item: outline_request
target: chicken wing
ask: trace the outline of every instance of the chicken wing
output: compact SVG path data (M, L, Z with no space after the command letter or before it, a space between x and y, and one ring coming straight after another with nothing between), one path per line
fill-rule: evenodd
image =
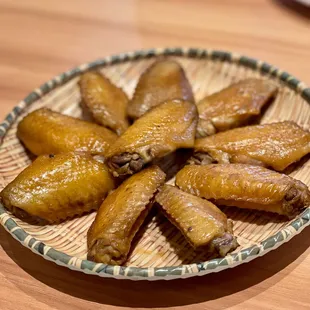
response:
M206 199L209 199L219 205L235 206L240 208L255 209L278 213L290 217L295 215L303 208L310 206L310 192L305 184L286 175L275 172L262 167L242 164L211 164L206 166L190 165L185 167L176 175L176 185L181 189L187 192Z
M100 207L96 217L88 232L87 238L88 250L88 255L89 259L102 263L117 265L123 264L126 260L133 239L148 213L152 205L153 197L159 186L163 184L165 180L165 174L156 166L152 166L138 173L124 181L118 188L107 197Z
M105 165L93 159L91 155L84 153L67 153L55 155L44 155L40 156L28 167L23 171L10 183L2 190L0 196L5 207L17 216L27 221L43 224L48 223L57 223L68 218L85 213L98 208L109 191L115 187L115 181Z
M217 253L221 256L225 256L229 252L235 249L237 246L236 238L232 234L232 222L228 220L225 214L212 203L208 201L185 192L173 186L165 184L160 190L160 192L156 195L155 200L161 207L167 217L182 233L191 245L195 248L204 246L208 246L209 252Z
M117 135L108 129L93 123L86 122L81 120L52 111L46 108L42 108L34 111L26 116L18 125L17 132L17 136L32 153L36 155L48 154L52 153L53 154L75 151L86 151L96 155L96 154L105 155L106 151L110 144L114 142L117 137Z
M243 163L271 167L275 170L282 171L291 164L299 160L310 152L310 133L304 130L293 122L289 121L283 122L237 128L208 137L195 140L195 154L191 161L197 164L207 164L211 162L226 163Z
M213 134L220 131L223 131L243 125L248 122L251 117L260 114L262 108L269 100L277 94L277 87L269 81L260 79L250 78L231 85L218 92L204 98L197 105L199 116L199 120L197 130L197 137L202 137Z
M189 148L193 147L197 120L197 112L195 104L186 101L178 100L170 100L154 108L142 117L138 119L135 123L126 130L109 149L107 156L107 162L113 173L116 176L132 174L142 169L148 163L154 159L162 157L174 151L179 148Z
M99 124L109 128L119 135L125 131L129 125L127 118L127 113L126 111L128 102L128 98L122 89L116 86L107 78L98 72L86 72L80 77L79 85L82 98L84 103L90 111L95 121Z
M145 113L152 108L165 101L173 99L181 99L194 102L194 99L190 83L188 81L184 71L180 64L172 60L162 60L156 62L145 71L141 76L138 83L133 97L128 106L128 114L132 119L136 119L140 117Z

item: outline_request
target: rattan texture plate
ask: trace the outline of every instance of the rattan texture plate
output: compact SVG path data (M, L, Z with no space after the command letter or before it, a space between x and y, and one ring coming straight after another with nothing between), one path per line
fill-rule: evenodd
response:
M60 265L89 274L120 279L149 280L186 278L216 272L242 264L265 254L291 239L310 223L310 208L304 210L295 219L288 221L279 216L263 212L248 211L235 208L224 208L225 213L234 221L234 231L240 245L236 250L223 258L213 258L191 248L181 234L161 214L155 214L146 221L135 239L133 249L125 266L112 266L88 261L86 257L86 233L94 218L95 212L58 225L40 226L31 225L17 219L0 204L0 221L7 231L23 245L39 255ZM80 74L88 70L99 69L117 85L123 88L130 97L132 95L140 74L158 57L167 57L175 59L182 64L192 85L196 100L221 89L233 82L249 77L258 77L272 80L279 85L280 91L276 99L262 116L261 123L267 123L285 120L293 120L305 129L310 130L310 89L291 75L268 64L260 61L228 52L190 48L164 48L138 51L112 56L83 65L61 74L36 89L17 105L0 126L1 145L0 150L0 185L1 189L20 173L31 161L29 155L16 137L17 123L29 112L44 106L63 113L82 118L83 116L80 106L80 94L77 84ZM303 160L301 164L290 174L310 186L310 160Z

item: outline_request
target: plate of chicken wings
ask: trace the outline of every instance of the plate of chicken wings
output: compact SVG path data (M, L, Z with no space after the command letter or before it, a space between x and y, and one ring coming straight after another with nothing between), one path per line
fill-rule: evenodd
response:
M310 224L310 160L310 89L291 75L266 63L227 52L187 48L167 48L146 50L112 56L83 65L61 74L35 90L17 105L0 126L1 145L0 150L1 188L0 222L9 233L32 251L60 265L90 274L121 279L148 280L185 278L215 272L247 262L266 253L288 241Z

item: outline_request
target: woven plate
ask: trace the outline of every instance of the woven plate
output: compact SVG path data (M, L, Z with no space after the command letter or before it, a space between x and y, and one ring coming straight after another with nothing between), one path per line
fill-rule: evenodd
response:
M91 262L86 259L86 233L95 216L94 213L59 224L41 227L30 225L16 218L0 204L0 222L10 234L35 253L68 268L103 277L156 280L183 278L215 272L241 264L263 255L289 240L306 226L310 224L310 208L306 209L292 221L287 221L281 217L262 212L251 212L234 208L223 209L234 222L234 230L240 245L235 251L224 258L213 259L200 252L195 252L188 244L180 233L161 215L154 215L147 220L136 238L126 266L112 266ZM117 55L83 65L56 77L35 90L15 107L0 126L1 147L0 152L0 185L1 189L20 173L31 161L27 153L16 137L17 123L29 112L44 106L63 113L77 117L82 117L82 112L79 106L80 96L77 85L78 77L83 71L98 68L131 96L140 75L156 58L164 56L174 58L182 64L191 83L197 100L241 79L252 76L272 80L279 85L280 91L276 99L263 116L261 123L266 123L291 119L309 131L310 123L310 89L291 75L265 63L241 56L225 52L197 49L171 48L173 49L155 49ZM291 175L310 186L310 160L304 161Z

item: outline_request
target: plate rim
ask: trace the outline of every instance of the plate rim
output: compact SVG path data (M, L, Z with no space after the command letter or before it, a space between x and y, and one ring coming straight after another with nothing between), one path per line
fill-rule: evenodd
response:
M217 258L199 263L165 267L152 267L116 266L93 262L68 255L49 246L38 240L21 228L0 203L0 221L2 226L17 240L24 246L40 256L57 264L71 269L89 274L120 279L143 280L166 280L184 278L216 272L248 262L277 248L302 231L305 227L310 225L310 207L306 208L295 220L272 236L265 239L258 244L228 255L223 258ZM246 67L265 75L269 75L283 83L302 97L310 105L310 88L290 74L262 61L230 52L219 50L196 48L174 47L172 48L152 48L117 54L93 61L73 68L56 76L33 91L15 106L0 125L0 148L7 132L16 119L26 108L51 91L86 71L115 64L147 58L155 58L159 56L178 56L187 58L206 59L223 62L236 63L241 66Z

